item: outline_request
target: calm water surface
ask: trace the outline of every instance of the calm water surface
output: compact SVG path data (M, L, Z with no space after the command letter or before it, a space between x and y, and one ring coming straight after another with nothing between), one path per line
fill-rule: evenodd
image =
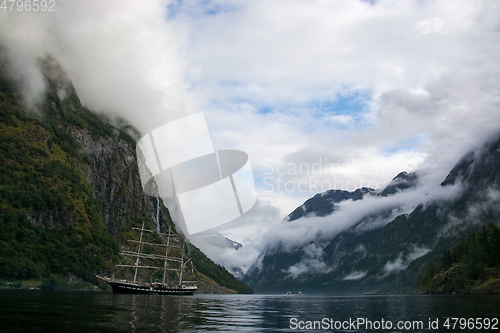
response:
M359 318L365 318L373 322L390 321L394 327L390 329L368 329L364 326L344 329L318 329L323 332L500 332L500 323L496 330L474 329L460 329L459 324L453 329L446 329L443 325L447 317L470 318L500 318L500 296L421 296L417 295L393 296L344 296L272 295L198 295L186 297L135 295L117 295L107 292L57 292L26 290L0 290L0 332L190 332L286 332L311 331L306 329L307 321L321 321L325 318L332 326L332 321L355 321ZM395 327L398 321L423 321L425 328L399 329ZM429 317L432 321L439 320L439 329L428 329ZM298 328L299 321L302 321L303 330Z

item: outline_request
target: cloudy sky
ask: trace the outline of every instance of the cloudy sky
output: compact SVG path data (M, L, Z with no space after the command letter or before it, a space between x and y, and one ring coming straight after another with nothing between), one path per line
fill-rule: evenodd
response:
M258 203L247 215L217 230L243 244L246 252L224 253L205 245L204 251L220 262L229 265L248 265L268 242L283 217L314 194L331 188L351 190L363 186L381 188L401 171L423 170L430 184L439 184L461 155L497 134L500 129L500 69L498 60L500 53L500 4L495 1L383 1L334 0L330 1L263 0L241 1L71 1L57 0L54 12L0 11L0 39L10 52L14 68L26 79L25 98L34 100L43 87L35 65L37 56L52 54L68 72L84 104L92 110L124 118L144 134L164 123L203 111L216 149L238 149L249 155L256 182ZM338 231L353 222L327 221L328 226L336 223ZM308 224L321 229L326 221Z

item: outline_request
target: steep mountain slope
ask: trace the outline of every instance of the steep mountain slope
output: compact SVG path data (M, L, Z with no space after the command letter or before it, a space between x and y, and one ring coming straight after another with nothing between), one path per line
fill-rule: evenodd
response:
M119 247L125 246L132 226L140 226L144 220L153 229L160 225L163 232L169 225L176 230L168 211L159 200L146 196L142 190L135 154L135 142L127 133L104 122L82 106L74 89L63 70L49 57L40 63L46 78L46 89L40 103L33 107L24 103L19 92L24 84L8 74L8 64L0 48L0 228L0 279L13 280L25 279L42 280L51 277L56 280L78 281L95 284L94 273L109 270L118 260ZM207 292L226 292L226 288L247 293L253 291L229 274L224 268L214 263L195 247L189 244L184 249L193 259L200 285L204 285Z
M474 230L493 220L498 221L499 213L498 204L500 200L498 193L500 157L500 143L498 139L487 144L481 149L465 156L451 171L440 187L461 185L461 192L451 200L435 200L419 205L410 214L403 214L383 223L390 215L390 209L366 216L351 227L329 240L315 241L290 250L283 244L267 249L256 265L249 270L243 280L259 292L285 292L284 288L295 291L336 293L351 292L368 292L376 290L380 292L401 292L416 291L415 283L418 273L425 264L436 260L470 230ZM379 195L387 197L400 195L415 186L419 180L416 175L401 173Z

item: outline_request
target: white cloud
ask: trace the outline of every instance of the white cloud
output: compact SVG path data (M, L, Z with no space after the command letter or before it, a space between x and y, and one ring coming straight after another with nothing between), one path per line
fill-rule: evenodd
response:
M407 265L403 263L403 259L401 254L393 261L389 261L385 264L383 268L384 272L384 276L386 276L394 272L397 272L403 270L407 268Z
M358 280L366 276L366 275L368 271L361 272L355 271L345 276L342 280Z
M162 1L153 1L140 4L133 1L109 1L104 4L95 0L77 2L61 0L57 2L56 12L0 12L1 39L13 54L32 54L31 64L39 56L50 54L60 62L68 73L85 105L95 111L121 116L144 133L168 121L193 112L197 107L196 103L186 92L187 87L183 79L185 69L182 48L185 38L185 29L181 26L165 20L166 10L166 3Z
M313 243L307 245L302 249L303 253L302 258L300 262L289 267L287 271L290 277L296 279L303 275L324 274L330 272L333 268L329 266L324 262L322 258L323 254L323 247Z
M397 258L393 261L387 261L383 268L384 273L382 277L385 277L394 272L398 272L404 270L416 259L428 253L430 249L423 247L419 247L413 244L412 250L409 254L404 257L402 253L399 254Z
M439 17L435 17L433 18L425 19L425 20L418 22L417 22L416 26L418 30L420 30L422 35L427 35L434 34L443 35L447 33L448 32L446 27L443 22Z

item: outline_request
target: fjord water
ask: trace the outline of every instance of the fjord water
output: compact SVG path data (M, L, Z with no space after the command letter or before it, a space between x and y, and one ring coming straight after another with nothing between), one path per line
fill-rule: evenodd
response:
M0 290L0 332L201 332L205 331L222 332L283 332L306 331L290 325L294 322L320 321L324 318L342 321L356 320L361 317L371 321L391 321L394 326L399 321L422 321L425 325L424 329L368 329L361 327L357 329L330 329L319 331L345 332L496 332L500 330L468 329L446 329L443 325L447 317L468 318L500 318L500 296L474 296L388 295L338 296L293 295L196 295L187 297L140 295L118 295L107 292L83 292L24 290ZM434 320L439 319L439 329L427 329L429 319Z

